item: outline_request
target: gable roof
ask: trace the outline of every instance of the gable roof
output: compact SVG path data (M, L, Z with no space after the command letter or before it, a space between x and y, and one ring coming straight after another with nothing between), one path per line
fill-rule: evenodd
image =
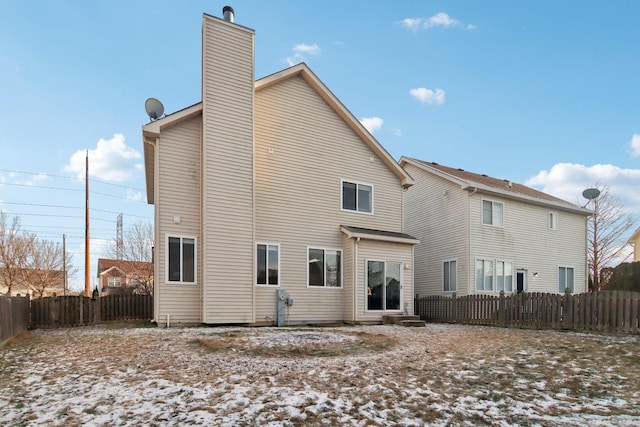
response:
M415 184L412 178L373 136L311 70L304 62L298 64L257 80L253 90L258 91L274 85L284 80L300 75L354 132L398 178L404 188ZM149 204L154 204L154 193L155 143L162 130L198 115L202 115L202 102L200 102L146 124L142 128L144 151L147 200Z
M639 238L640 236L640 227L635 230L635 231L628 240L627 243L635 243L635 240Z
M108 259L98 258L98 277L114 269L121 271L124 275L137 274L141 272L149 272L153 275L153 263L149 262Z
M430 173L434 174L459 185L463 190L472 191L476 191L554 208L581 214L587 216L591 215L592 211L535 189L509 180L502 179L491 177L485 174L479 174L467 171L463 169L450 167L433 162L428 162L404 156L400 160L400 165L410 164Z

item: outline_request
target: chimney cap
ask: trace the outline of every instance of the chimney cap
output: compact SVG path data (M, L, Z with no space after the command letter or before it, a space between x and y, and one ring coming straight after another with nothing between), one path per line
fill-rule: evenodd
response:
M235 12L232 6L225 5L222 10L223 14L223 19L226 21L234 23L234 16Z

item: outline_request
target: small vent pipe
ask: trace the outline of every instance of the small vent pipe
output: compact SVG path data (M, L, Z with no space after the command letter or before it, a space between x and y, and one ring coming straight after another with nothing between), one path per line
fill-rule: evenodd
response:
M222 12L223 10L223 19L228 22L233 23L234 21L234 16L235 12L233 8L230 6L224 6Z

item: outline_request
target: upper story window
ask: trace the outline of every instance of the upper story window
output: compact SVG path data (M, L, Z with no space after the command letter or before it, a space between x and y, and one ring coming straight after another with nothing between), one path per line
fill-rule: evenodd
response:
M557 228L557 214L553 212L549 212L548 217L548 225L549 229L554 230L558 229Z
M324 249L308 248L308 286L313 287L342 287L341 276L341 250Z
M364 213L373 213L373 187L370 185L346 181L342 181L342 210L354 211Z
M256 256L257 261L256 270L257 285L272 285L279 286L279 245L275 244L257 244L256 247L257 251Z
M498 227L503 227L503 203L487 200L482 200L482 224L488 225L492 225Z
M181 237L167 236L167 282L172 283L195 283L196 261L195 255L196 253L196 239L189 237Z
M121 277L108 277L108 287L117 287L121 286Z

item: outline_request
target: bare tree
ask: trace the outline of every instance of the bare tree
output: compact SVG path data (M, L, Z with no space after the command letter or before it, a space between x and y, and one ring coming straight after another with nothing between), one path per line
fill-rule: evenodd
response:
M633 214L626 210L622 201L610 191L610 187L597 184L596 188L600 191L600 195L589 202L588 206L594 213L588 222L588 255L589 267L591 272L592 290L596 292L600 290L600 273L603 267L612 267L612 264L624 261L621 257L626 245L625 237L634 225L636 218Z
M140 221L133 224L126 228L123 238L122 257L123 260L133 261L152 262L152 250L154 239L153 226L149 223ZM117 243L114 239L109 245L108 256L113 259L118 259Z
M65 286L65 271L68 275L72 271L71 258L70 254L66 256L66 267L64 269L65 255L60 244L52 241L35 239L29 256L28 269L25 279L25 281L37 297L43 297L47 289L59 285Z
M137 276L138 284L132 292L136 294L153 294L153 268L152 261L154 238L153 226L147 222L140 221L132 224L125 229L123 238L122 255L122 259L130 262L129 265L132 265L133 274ZM113 259L118 259L117 241L112 240L106 255Z
M0 280L4 286L6 294L10 295L15 286L23 283L27 266L28 258L35 236L32 234L22 232L20 228L20 218L15 216L12 219L5 211L0 211Z

